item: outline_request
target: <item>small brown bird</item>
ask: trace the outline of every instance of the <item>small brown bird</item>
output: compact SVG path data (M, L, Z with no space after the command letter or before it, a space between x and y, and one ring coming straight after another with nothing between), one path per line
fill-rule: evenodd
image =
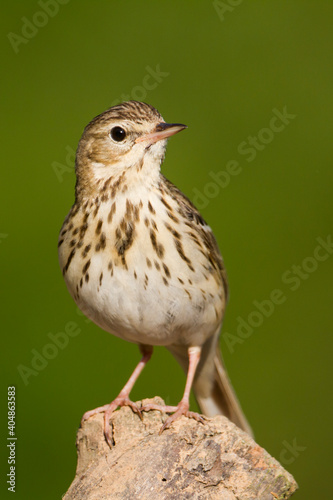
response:
M104 412L104 433L107 441L111 447L110 415L117 407L127 405L141 416L141 412L155 409L171 413L160 432L182 415L203 421L202 415L189 411L189 394L192 386L201 411L208 417L221 413L247 432L252 433L229 380L221 358L218 341L228 293L226 272L216 241L211 230L193 204L170 182L160 172L168 138L186 128L186 125L166 123L156 109L145 103L130 101L113 107L93 119L84 130L76 155L76 184L75 201L62 227L59 238L59 262L69 291L82 312L103 329L125 340L138 344L142 358L124 387L111 403L84 413L83 420L99 412ZM154 406L139 407L128 398L137 378L152 355L153 346L165 346L188 374L183 398L177 406Z

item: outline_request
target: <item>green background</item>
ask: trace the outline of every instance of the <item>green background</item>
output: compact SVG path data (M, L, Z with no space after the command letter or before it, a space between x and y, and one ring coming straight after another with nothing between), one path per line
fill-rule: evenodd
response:
M57 499L66 491L75 473L76 458L75 437L82 413L114 398L140 357L136 347L109 335L79 315L63 281L57 259L57 234L73 201L75 178L71 151L75 150L84 126L95 116L126 95L154 104L167 121L186 123L189 129L170 141L163 172L194 201L199 190L207 201L198 203L217 238L227 266L231 293L223 330L239 341L231 347L221 336L221 347L232 380L259 443L286 466L300 484L296 499L332 498L331 471L332 424L331 382L332 378L332 281L333 255L320 262L311 260L319 237L325 239L332 234L332 152L331 147L333 95L332 40L333 10L332 1L226 1L230 9L224 13L211 2L133 2L69 1L33 35L14 48L7 34L11 32L21 36L26 19L44 24L37 1L8 2L1 16L2 77L1 82L2 172L0 242L2 269L2 296L1 399L5 406L1 416L2 453L1 498L7 498L6 400L7 386L16 385L17 431L16 498ZM167 351L157 347L153 358L132 392L134 400L159 395L171 404L181 399L185 376ZM24 383L17 366L31 367L33 348L40 353L50 341L48 334L61 332L73 321L81 331L47 365ZM256 308L253 302L268 299L274 289L280 289L285 299L246 339L237 336L238 316L246 322ZM213 186L210 172L221 175L230 159L238 162L240 171L225 187ZM259 134L267 142L252 161L238 150L240 144ZM313 266L314 271L299 279L297 291L281 279L295 265ZM275 108L281 112L284 107L294 116L281 132L267 132ZM144 77L157 67L165 74L152 90L153 78ZM60 176L56 163L67 166ZM293 456L287 447L297 445Z

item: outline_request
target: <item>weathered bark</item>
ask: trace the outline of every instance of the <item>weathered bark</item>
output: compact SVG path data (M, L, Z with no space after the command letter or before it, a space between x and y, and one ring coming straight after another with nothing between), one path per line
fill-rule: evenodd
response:
M77 437L78 459L76 476L67 492L64 496L64 500L139 499L187 499L264 500L287 499L296 491L297 485L292 476L273 458L250 437L221 415L208 420L204 424L182 417L160 435L159 430L167 416L157 411L143 412L143 421L126 406L114 413L111 420L112 424L114 445L111 450L105 442L103 431L103 415L97 415L89 419L78 432ZM142 403L154 402L161 404L159 397Z

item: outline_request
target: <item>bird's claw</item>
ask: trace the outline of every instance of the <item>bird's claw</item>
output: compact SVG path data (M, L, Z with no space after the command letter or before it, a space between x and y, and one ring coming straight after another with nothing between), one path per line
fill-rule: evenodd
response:
M112 414L118 407L129 406L134 413L138 414L142 421L142 409L137 404L133 402L127 397L118 396L117 398L110 403L92 410L86 412L83 416L81 420L81 424L92 416L99 413L104 413L104 432L105 438L110 448L113 446L112 441L112 432L110 423L110 419Z
M164 423L159 432L160 436L164 430L170 427L172 423L182 416L186 416L185 417L194 419L199 422L203 424L205 423L204 417L198 413L190 411L189 411L185 408L181 407L177 407L179 408L170 416L167 419Z
M181 401L178 406L169 406L165 405L147 404L140 409L145 412L145 411L156 410L166 413L174 413L170 416L169 416L161 428L159 434L161 435L164 430L170 427L172 423L180 417L184 416L188 418L192 418L201 423L205 423L204 417L198 413L189 411L189 405Z
M153 410L155 410L166 413L172 413L176 411L178 407L176 406L158 405L159 404L149 403L141 407L141 411L146 412Z

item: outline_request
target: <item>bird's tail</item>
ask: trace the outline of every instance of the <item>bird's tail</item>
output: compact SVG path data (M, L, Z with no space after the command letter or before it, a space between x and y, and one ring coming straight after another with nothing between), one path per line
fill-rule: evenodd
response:
M237 397L228 377L221 355L218 342L218 335L207 340L203 347L200 361L197 370L193 385L193 390L201 412L208 417L212 417L216 415L224 415L236 425L253 437L252 430L243 412ZM186 372L188 368L188 358L186 349L174 349L173 346L168 348Z

